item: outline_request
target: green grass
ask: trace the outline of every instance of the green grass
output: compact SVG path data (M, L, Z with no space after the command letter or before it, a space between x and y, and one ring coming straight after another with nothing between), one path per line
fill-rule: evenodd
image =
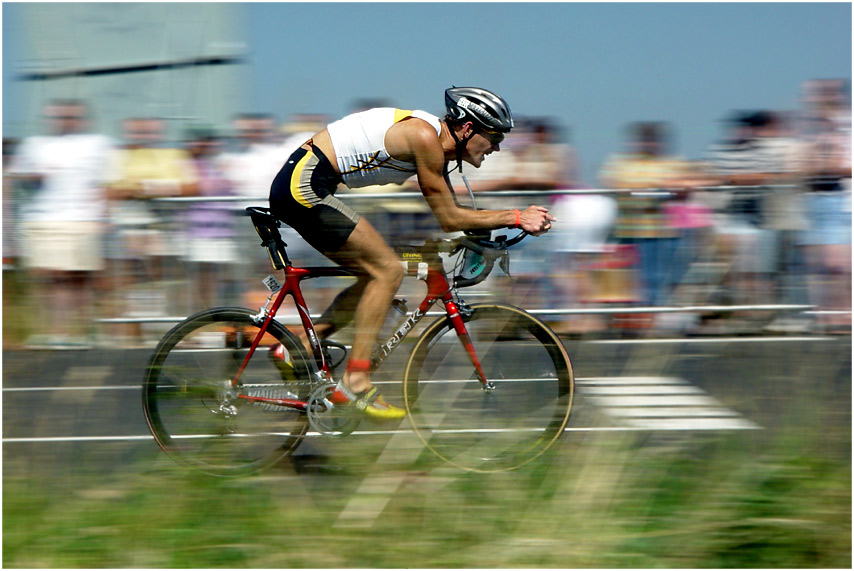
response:
M432 465L379 467L374 461L377 450L340 446L333 463L306 476L286 466L252 478L232 480L211 478L185 472L159 456L106 477L81 470L60 480L54 477L6 478L3 493L3 563L5 567L302 568L380 567L579 568L851 567L851 458L827 453L827 435L789 430L770 443L753 431L698 438L642 441L633 433L601 433L567 438L541 461L518 471L487 475L458 473ZM371 478L389 481L383 490L395 490L378 518L367 527L338 525L339 517L361 484ZM850 444L850 432L836 437Z
M33 307L32 296L28 294L27 288L29 284L26 278L20 270L8 270L3 272L3 323L2 330L4 347L18 346L24 343L29 335L35 331L37 324L34 316L35 312Z

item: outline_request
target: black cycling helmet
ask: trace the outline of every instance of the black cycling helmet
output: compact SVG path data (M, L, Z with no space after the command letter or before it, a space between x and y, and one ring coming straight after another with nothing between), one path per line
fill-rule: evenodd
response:
M494 93L484 89L475 87L453 87L445 90L445 102L448 115L462 122L470 120L478 126L487 131L494 132L507 133L515 126L509 106L503 98Z
M509 106L503 98L485 89L474 87L454 87L445 90L445 101L448 117L458 122L472 121L475 125L485 131L495 133L507 133L515 126ZM452 128L450 132L456 144L456 155L457 169L462 173L462 161L463 149L473 134L463 140L459 139Z

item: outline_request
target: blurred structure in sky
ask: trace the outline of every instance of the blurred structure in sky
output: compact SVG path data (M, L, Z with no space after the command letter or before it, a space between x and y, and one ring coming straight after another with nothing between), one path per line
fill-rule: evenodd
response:
M46 101L56 98L79 98L92 102L94 109L93 130L119 138L118 127L123 119L136 116L158 117L167 121L166 138L179 139L185 122L202 121L223 127L231 116L246 107L248 99L246 66L242 65L247 54L242 21L244 8L236 4L220 3L22 3L16 7L27 42L15 47L24 51L15 55L22 81L3 87L19 91L31 106L23 117L17 117L4 127L34 132L40 109Z

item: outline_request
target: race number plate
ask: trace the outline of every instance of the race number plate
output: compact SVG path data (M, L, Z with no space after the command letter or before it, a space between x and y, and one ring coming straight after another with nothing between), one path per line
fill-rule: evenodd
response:
M282 287L281 283L277 280L275 276L269 275L262 280L264 284L271 293L275 293L279 291Z

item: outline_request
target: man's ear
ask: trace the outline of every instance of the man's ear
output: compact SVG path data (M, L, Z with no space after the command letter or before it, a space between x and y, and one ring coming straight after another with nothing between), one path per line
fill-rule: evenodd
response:
M461 137L459 138L464 139L473 136L475 129L473 122L467 121L462 125L462 129L460 133Z

